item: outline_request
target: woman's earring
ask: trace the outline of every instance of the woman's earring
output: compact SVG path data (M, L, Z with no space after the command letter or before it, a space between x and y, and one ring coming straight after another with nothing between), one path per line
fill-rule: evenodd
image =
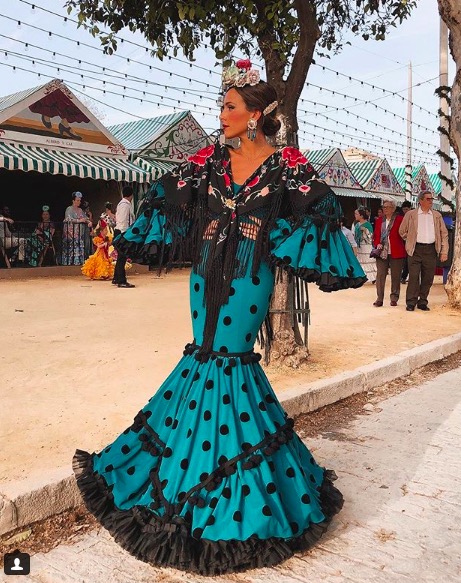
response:
M257 122L254 118L250 118L247 123L247 136L249 140L254 141L256 137L256 134Z

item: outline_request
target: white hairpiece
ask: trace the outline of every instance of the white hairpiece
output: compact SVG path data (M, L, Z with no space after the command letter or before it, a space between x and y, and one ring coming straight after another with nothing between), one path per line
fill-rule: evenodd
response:
M278 101L274 101L268 105L262 112L263 116L265 116L272 112L278 105Z

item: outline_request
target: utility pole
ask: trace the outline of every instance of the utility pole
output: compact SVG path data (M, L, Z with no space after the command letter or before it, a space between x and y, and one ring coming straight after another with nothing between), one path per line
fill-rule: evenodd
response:
M412 201L412 65L410 61L408 71L408 86L407 109L407 162L405 168L405 200Z
M444 21L440 18L440 42L439 65L439 87L448 87L448 31L447 26ZM448 132L449 128L448 118L449 112L449 104L446 95L446 91L441 91L440 96L440 126ZM448 157L450 154L450 145L448 136L440 131L440 151ZM450 163L441 155L441 175L452 180ZM442 187L441 196L447 200L452 200L452 191L449 185L446 181L442 179Z

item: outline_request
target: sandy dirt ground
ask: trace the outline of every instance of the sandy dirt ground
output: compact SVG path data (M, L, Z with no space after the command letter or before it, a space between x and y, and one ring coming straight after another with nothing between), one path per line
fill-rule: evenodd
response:
M137 287L131 290L119 289L106 282L91 282L80 276L9 281L0 281L0 326L2 341L0 361L0 483L26 479L45 480L51 470L69 465L76 448L97 452L126 428L181 358L184 345L192 339L188 299L188 270L181 270L160 278L148 273L130 276ZM430 295L431 312L406 312L404 301L397 307L373 308L372 304L376 297L374 286L367 284L362 289L326 294L310 285L311 323L309 331L310 362L299 371L267 367L266 372L278 394L282 396L284 390L333 375L460 331L461 313L448 308L441 278L437 277Z

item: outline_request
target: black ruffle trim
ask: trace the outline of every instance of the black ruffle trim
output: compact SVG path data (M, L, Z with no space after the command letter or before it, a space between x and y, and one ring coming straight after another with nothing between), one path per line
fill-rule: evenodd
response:
M271 264L276 267L282 268L287 273L292 276L296 276L304 281L311 283L315 283L321 291L328 292L338 291L343 289L354 288L358 288L368 281L366 277L339 277L327 272L322 273L314 269L306 268L294 268L281 258L271 255Z
M111 534L117 543L138 559L156 566L171 567L208 576L212 576L255 568L271 567L291 557L295 552L307 550L319 540L326 530L332 518L343 507L343 498L332 482L337 478L333 471L325 470L323 484L319 487L321 507L326 518L324 522L310 525L303 533L290 539L275 538L263 539L252 537L244 541L234 540L224 540L214 541L194 538L183 521L178 517L167 523L159 521L156 516L143 507L135 506L129 510L120 510L115 506L113 495L104 478L93 470L92 455L81 450L77 450L73 459L73 469L86 507Z

